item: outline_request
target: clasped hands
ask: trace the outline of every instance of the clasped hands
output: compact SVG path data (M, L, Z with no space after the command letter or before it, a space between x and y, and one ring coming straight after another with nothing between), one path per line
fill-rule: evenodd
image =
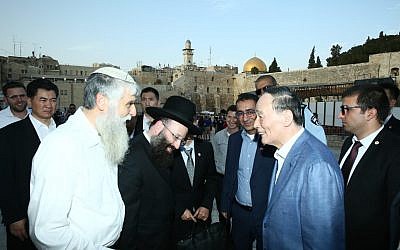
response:
M199 207L195 212L194 214L188 209L187 208L181 216L181 219L186 221L191 220L192 220L195 222L197 222L196 218L204 221L208 219L209 215L209 209L208 209L204 207Z

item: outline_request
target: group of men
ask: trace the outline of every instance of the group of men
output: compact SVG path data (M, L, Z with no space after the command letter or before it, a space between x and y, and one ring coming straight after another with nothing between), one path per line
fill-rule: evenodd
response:
M397 249L399 238L400 168L399 121L390 114L390 108L395 105L400 90L394 85L377 85L354 86L344 92L339 116L346 131L352 134L344 143L338 162L326 145L326 138L322 128L296 95L286 87L279 87L272 76L264 75L255 81L256 94L246 93L240 94L235 104L227 109L226 128L220 131L209 142L196 138L202 131L195 125L196 105L188 99L178 96L170 96L161 108L159 94L154 88L145 88L140 93L143 115L131 121L136 114L134 103L140 91L132 77L118 69L107 67L96 70L89 76L84 89L84 104L58 129L52 117L56 109L58 87L46 79L33 80L27 87L15 82L4 85L3 92L9 108L0 112L0 122L4 128L0 129L1 195L1 209L7 232L7 249L98 249L112 247L119 249L173 249L176 242L188 236L196 225L210 224L213 199L216 198L221 220L230 225L234 249L252 249L254 241L257 249ZM126 133L129 122L135 124ZM26 111L28 103L32 112Z

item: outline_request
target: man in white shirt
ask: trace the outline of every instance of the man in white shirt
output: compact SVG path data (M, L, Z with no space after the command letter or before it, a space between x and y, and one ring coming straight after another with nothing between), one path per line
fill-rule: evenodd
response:
M149 87L145 87L147 88L142 89L140 96L141 100L141 105L143 112L142 114L136 117L136 123L134 132L134 136L135 136L149 130L150 125L153 120L153 116L152 118L146 111L146 108L151 107L160 107L159 93L155 88Z
M20 120L24 118L28 115L27 106L27 101L26 88L22 83L13 81L8 83L7 83L2 87L2 91L4 96L4 100L9 106L5 109L0 111L0 128L7 126L7 125Z
M52 117L56 109L58 90L57 86L47 79L40 79L35 80L28 84L27 89L28 101L32 109L31 114L26 118L8 125L0 130L0 161L2 165L2 179L0 189L4 192L2 196L2 207L3 221L6 226L7 236L7 249L35 249L28 235L27 212L30 194L29 189L32 159L41 141L52 131L57 127Z
M366 84L354 86L346 90L342 95L342 102L341 111L337 117L342 120L344 129L354 135L347 138L343 144L339 160L344 179L345 187L346 240L346 249L389 249L389 224L391 223L389 213L391 205L396 195L400 190L400 139L388 129L384 129L384 122L390 111L390 105L384 89L379 86Z
M40 249L102 249L112 245L118 238L122 227L124 216L124 205L118 190L117 179L117 165L123 160L128 147L129 138L125 126L125 121L136 114L134 103L138 88L132 77L118 69L110 67L103 67L93 72L88 78L84 91L84 106L79 108L74 115L70 116L67 122L50 134L41 144L33 160L30 188L31 196L28 211L30 234L35 245ZM67 150L72 157L64 158Z
M299 98L286 87L273 87L266 90L257 103L256 108L257 117L255 124L263 144L274 145L277 149L274 156L276 161L270 184L268 199L268 205L263 222L263 248L271 250L278 249L330 249L335 250L344 249L344 201L343 180L336 160L326 145L321 142L309 132L302 127L301 103Z
M228 140L230 135L239 131L239 125L238 120L236 116L236 105L230 105L227 110L226 121L227 127L217 132L214 137L211 138L211 142L213 147L215 163L217 174L217 190L215 196L217 206L219 213L219 220L224 221L226 220L222 213L220 209L221 196L223 183L223 178L225 174L225 167L228 145Z

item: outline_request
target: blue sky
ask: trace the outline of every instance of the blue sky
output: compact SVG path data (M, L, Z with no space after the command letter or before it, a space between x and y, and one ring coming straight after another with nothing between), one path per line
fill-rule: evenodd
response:
M60 1L9 0L1 2L0 29L0 55L6 56L14 53L13 41L17 41L16 54L19 55L21 42L21 56L29 56L34 49L38 53L52 56L62 64L84 65L88 66L95 62L111 63L129 71L140 61L146 65L179 65L183 62L182 49L186 40L190 39L195 50L194 60L197 65L208 65L210 46L212 64L224 65L228 64L238 66L240 72L245 61L255 55L270 65L274 57L283 71L307 68L311 47L316 46L316 56L320 56L322 63L326 65L325 59L330 56L330 49L333 44L340 44L344 52L353 46L364 43L367 37L376 38L381 30L387 34L400 34L400 0L378 0L295 1L279 0L271 1L265 0L241 1L237 0L157 1L135 1L131 0L97 1L74 0Z

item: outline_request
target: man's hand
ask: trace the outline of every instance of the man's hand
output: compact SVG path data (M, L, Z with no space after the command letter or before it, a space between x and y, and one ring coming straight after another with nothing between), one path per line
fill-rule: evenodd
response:
M186 221L190 220L194 220L192 221L197 222L195 216L193 216L190 210L186 209L182 215L181 214L181 219Z
M9 225L9 229L11 234L16 237L23 241L26 239L28 239L28 235L26 231L26 219L22 219L22 220L17 221Z
M228 212L222 212L223 217L226 219L228 218L227 213Z
M208 209L204 207L199 207L196 211L194 215L194 217L195 217L204 221L208 219L209 215L209 209Z

